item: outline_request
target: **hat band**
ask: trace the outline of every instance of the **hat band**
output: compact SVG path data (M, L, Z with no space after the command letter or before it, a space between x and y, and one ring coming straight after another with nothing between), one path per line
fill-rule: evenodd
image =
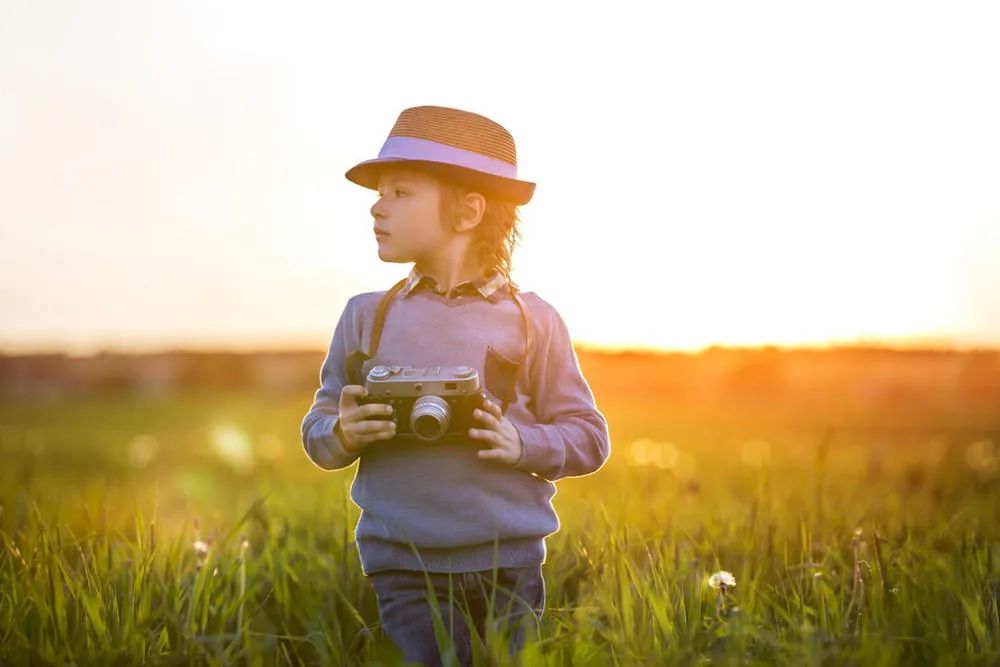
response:
M505 161L489 157L476 152L425 139L398 135L387 138L378 155L378 159L391 158L422 160L446 163L506 178L516 179L517 167Z

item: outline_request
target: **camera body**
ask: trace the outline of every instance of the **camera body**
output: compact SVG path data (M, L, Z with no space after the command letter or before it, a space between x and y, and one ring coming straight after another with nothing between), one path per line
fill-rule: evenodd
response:
M448 436L468 436L468 429L482 425L472 417L474 410L482 408L488 397L480 384L478 371L468 366L445 367L439 366L420 367L395 365L391 366L378 365L370 369L365 382L368 396L357 399L359 404L381 403L393 406L393 414L375 416L370 418L396 422L396 437L433 442Z

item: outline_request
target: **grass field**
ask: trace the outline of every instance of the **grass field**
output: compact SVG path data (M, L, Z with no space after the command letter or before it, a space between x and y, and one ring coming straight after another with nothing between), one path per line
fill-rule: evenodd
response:
M547 603L540 642L529 644L523 657L530 664L575 665L635 664L1000 665L1000 476L997 442L1000 415L956 414L933 422L923 410L897 411L877 422L797 411L763 405L680 406L600 395L599 405L611 424L612 456L593 476L561 480L554 500L563 528L547 540ZM297 430L311 395L275 399L250 395L204 394L161 401L124 397L0 404L0 664L73 664L395 664L394 647L380 633L374 594L361 572L352 538L358 511L347 495L355 469L322 472L305 457ZM708 585L712 572L731 571L737 584L724 592Z

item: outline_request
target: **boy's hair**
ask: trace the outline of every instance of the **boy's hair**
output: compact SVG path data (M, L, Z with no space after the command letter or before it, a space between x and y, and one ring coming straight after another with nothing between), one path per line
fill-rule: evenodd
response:
M474 250L478 263L490 272L497 271L507 279L515 290L519 289L511 278L512 253L520 238L518 204L497 200L481 192L486 200L486 206L480 223L474 230ZM434 175L441 189L440 210L442 224L448 225L457 218L465 195L477 190L438 175Z

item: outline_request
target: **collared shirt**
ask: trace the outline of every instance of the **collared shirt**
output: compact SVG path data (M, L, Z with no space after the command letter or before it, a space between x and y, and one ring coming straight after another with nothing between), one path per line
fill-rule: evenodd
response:
M422 273L414 266L411 270L406 282L401 291L401 295L404 299L419 287L425 287L443 296L451 297L463 294L472 294L477 293L490 302L496 302L503 298L506 293L507 280L501 272L495 272L489 276L469 281L465 281L453 288L449 294L439 287L436 281L432 276Z

